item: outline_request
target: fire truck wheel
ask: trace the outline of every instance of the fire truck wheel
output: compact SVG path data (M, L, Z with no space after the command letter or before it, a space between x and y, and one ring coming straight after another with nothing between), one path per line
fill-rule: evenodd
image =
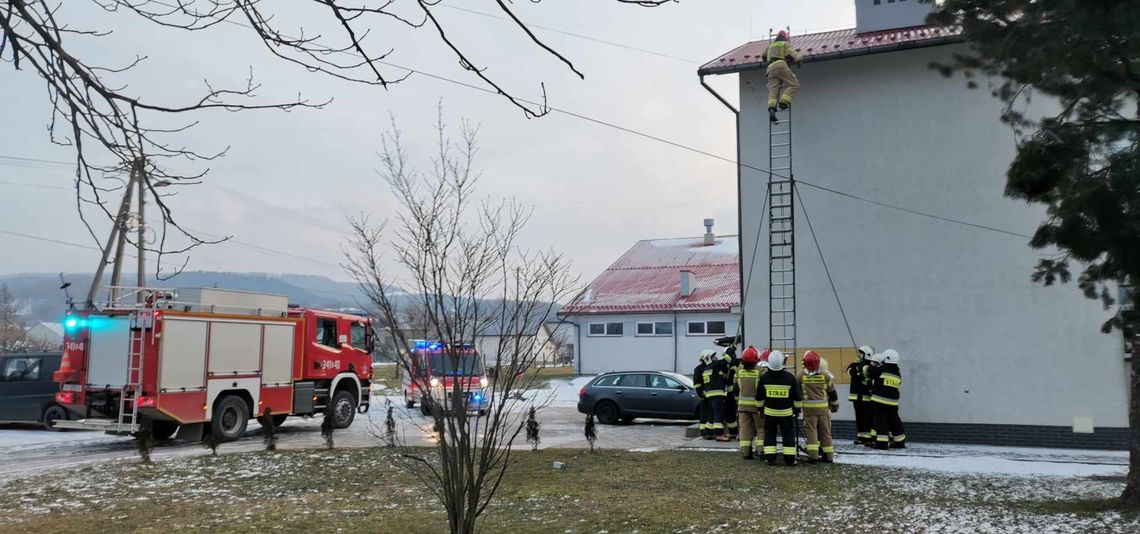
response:
M427 400L421 400L420 407L421 414L425 416L432 416L431 408Z
M414 408L415 404L415 401L407 399L405 399L406 409L410 409Z
M221 442L230 442L238 439L245 433L249 416L249 409L244 400L236 395L228 395L216 404L211 421L211 433Z
M64 429L55 427L55 421L60 420L67 420L68 418L66 410L60 406L56 405L52 405L45 410L42 420L44 427L49 430L56 431L63 431Z
M178 423L173 421L152 421L152 437L157 440L167 440L174 436L174 435L178 429Z
M273 415L272 417L273 423L275 427L279 427L284 424L287 419L288 415Z
M352 394L347 391L339 390L333 397L332 406L333 404L334 427L338 429L344 429L349 427L353 421L356 411L356 404L355 399Z

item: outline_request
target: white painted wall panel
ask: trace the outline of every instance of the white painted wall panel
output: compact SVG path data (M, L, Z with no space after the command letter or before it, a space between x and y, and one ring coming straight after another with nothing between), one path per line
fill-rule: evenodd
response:
M207 321L178 320L169 318L164 320L161 347L162 355L159 372L159 391L199 390L205 387L206 341Z
M1071 284L1044 288L1029 279L1040 253L1028 247L1025 239L915 216L803 186L799 188L846 306L857 343L897 349L902 354L903 393L901 410L904 420L946 423L991 423L1071 426L1075 417L1092 417L1097 427L1127 427L1127 373L1120 336L1100 334L1099 327L1108 314ZM932 61L946 61L957 47L945 46L807 64L797 71L803 87L792 109L796 178L909 208L1030 234L1045 215L1044 210L1004 197L1005 173L1015 154L1015 134L998 120L1002 105L985 88L969 91L961 78L946 79L926 66ZM800 346L840 346L851 344L801 213L797 215L798 324ZM762 169L768 167L766 93L763 72L741 74L743 162ZM759 210L768 178L764 173L743 169L743 258L749 258L764 214ZM748 341L767 337L766 251L761 249L745 312ZM1052 106L1046 99L1034 98L1034 106Z
M687 335L687 321L724 321L726 325L726 335L733 335L737 332L738 319L736 315L724 313L668 313L659 314L591 315L572 318L581 325L579 354L582 373L590 374L611 371L646 370L660 370L675 371L688 375L696 365L699 352L706 349L723 350L712 343L720 335ZM636 322L673 322L676 336L636 336ZM589 322L623 322L624 336L588 336Z

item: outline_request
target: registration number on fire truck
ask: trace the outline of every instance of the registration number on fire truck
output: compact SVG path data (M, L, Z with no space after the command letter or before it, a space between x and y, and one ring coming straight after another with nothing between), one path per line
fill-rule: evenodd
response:
M341 360L320 360L315 363L315 367L322 370L333 369L341 369Z

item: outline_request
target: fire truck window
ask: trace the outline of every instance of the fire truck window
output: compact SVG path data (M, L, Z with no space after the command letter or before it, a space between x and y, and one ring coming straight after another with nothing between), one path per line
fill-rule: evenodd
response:
M366 326L361 323L353 323L351 326L350 342L352 346L361 349L366 349L367 343Z
M40 380L40 358L22 358L12 357L7 360L4 365L2 377L4 381L35 381Z
M338 348L336 321L335 319L317 319L316 343L327 347Z

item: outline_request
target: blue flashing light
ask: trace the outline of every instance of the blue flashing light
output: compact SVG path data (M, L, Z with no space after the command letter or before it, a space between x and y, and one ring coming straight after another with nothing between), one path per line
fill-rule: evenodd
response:
M481 404L483 402L484 396L482 393L474 393L472 397L473 402L477 404Z
M69 318L65 321L64 326L69 329L73 329L77 327L78 325L78 321L77 319L72 317L73 318Z
M73 332L88 326L88 319L70 316L64 320L63 324L66 331Z

